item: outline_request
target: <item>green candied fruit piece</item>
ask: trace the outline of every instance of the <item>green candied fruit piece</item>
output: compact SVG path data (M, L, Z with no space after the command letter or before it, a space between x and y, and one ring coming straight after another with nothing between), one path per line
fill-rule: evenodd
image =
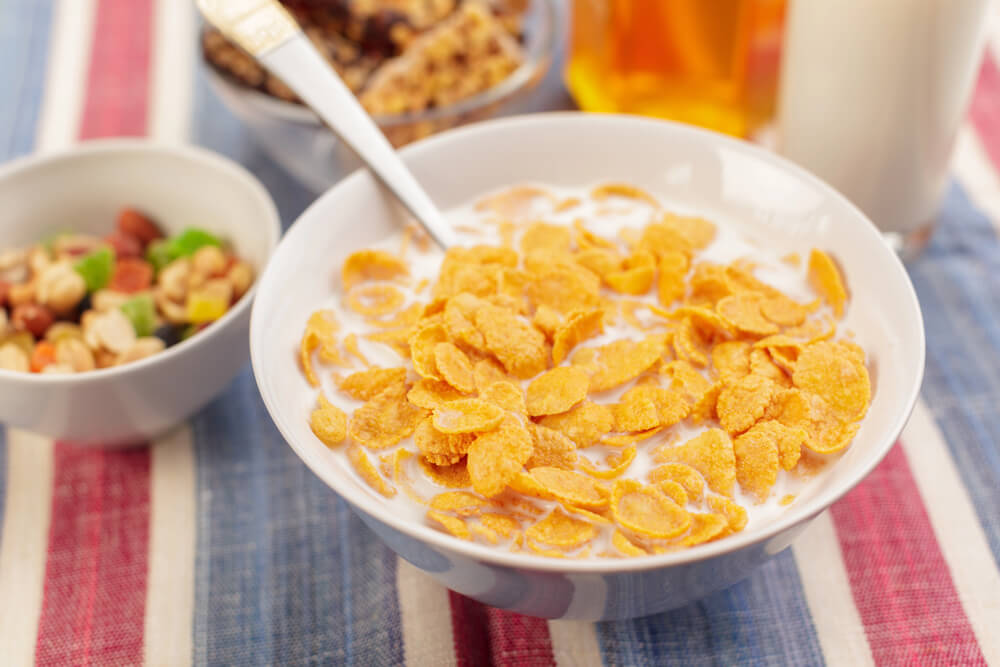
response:
M154 270L154 274L158 274L166 265L170 263L171 259L167 245L167 241L161 239L152 241L147 247L145 255L147 260L152 266Z
M144 337L152 335L157 326L156 308L152 298L149 294L139 294L127 300L120 305L121 311L125 314L132 324L137 337Z
M171 261L178 258L189 256L202 247L210 245L221 247L223 241L214 235L200 228L191 227L185 229L177 235L170 238L166 241L167 255Z
M83 278L86 284L87 291L91 293L103 288L109 283L114 271L115 255L112 249L107 246L102 246L79 259L73 267Z

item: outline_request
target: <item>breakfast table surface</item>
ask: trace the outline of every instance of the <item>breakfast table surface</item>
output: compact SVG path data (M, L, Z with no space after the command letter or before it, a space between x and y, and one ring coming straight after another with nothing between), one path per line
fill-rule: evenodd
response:
M444 589L384 546L334 493L305 467L275 429L261 401L249 365L215 401L171 433L144 446L122 451L85 449L11 429L0 431L0 664L241 664L478 665L1000 664L1000 73L1000 43L991 46L981 67L969 116L958 134L952 181L930 246L907 266L925 315L928 364L920 400L899 442L866 480L812 523L796 542L739 584L680 609L631 621L597 623L541 620L490 608ZM236 159L256 175L275 198L286 228L315 196L282 171L210 91L200 59L193 4L182 0L0 0L0 162L105 136L149 136L162 142L192 142ZM571 104L555 72L528 103L536 109L566 108Z

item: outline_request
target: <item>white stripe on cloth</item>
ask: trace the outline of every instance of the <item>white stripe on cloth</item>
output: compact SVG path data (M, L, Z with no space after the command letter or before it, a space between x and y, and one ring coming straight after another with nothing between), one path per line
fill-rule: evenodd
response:
M844 561L832 519L828 511L818 516L793 544L793 551L807 603L826 663L830 665L850 665L858 667L875 664L858 610L855 604Z
M995 228L1000 232L1000 180L978 136L973 128L966 123L959 131L952 163L954 173L977 208L990 218Z
M193 647L194 589L194 574L196 555L196 514L194 446L190 427L186 423L153 443L151 449L150 523L144 641L145 664L182 665L191 664Z
M9 428L7 434L7 465L5 509L0 544L0 665L33 665L44 590L44 581L47 559L52 502L54 464L52 440Z
M189 138L194 84L194 61L197 53L196 40L195 6L193 2L173 0L155 0L153 20L153 37L150 104L147 131L150 137L157 140L174 143L187 142Z
M87 80L97 3L96 0L57 0L54 9L53 22L48 55L43 104L37 126L35 147L37 151L48 151L64 149L76 142L78 136Z
M457 664L448 591L428 575L401 558L397 558L396 581L404 647L405 664L409 667L449 667Z
M550 620L548 625L553 656L560 667L602 667L601 652L594 623L581 621L570 621Z
M919 400L901 439L912 472L942 553L947 563L960 600L987 664L1000 664L1000 575L976 513L941 434L928 408Z

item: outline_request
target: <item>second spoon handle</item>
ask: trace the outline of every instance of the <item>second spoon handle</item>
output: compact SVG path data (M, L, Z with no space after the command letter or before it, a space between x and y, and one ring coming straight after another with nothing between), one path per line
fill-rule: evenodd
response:
M354 95L316 50L295 21L275 0L197 0L205 17L229 37L241 45L277 76L309 106L368 167L424 227L436 243L445 249L456 245L455 234L435 205Z

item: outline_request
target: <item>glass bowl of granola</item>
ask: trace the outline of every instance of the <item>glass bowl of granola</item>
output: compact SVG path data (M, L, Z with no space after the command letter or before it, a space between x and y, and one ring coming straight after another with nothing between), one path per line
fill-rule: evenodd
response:
M352 90L395 146L399 147L442 130L487 118L514 107L516 100L535 87L548 71L556 44L558 2L550 0L284 0L314 44ZM211 86L227 108L250 127L267 152L295 177L314 190L322 191L358 164L354 156L281 81L264 70L250 56L209 27L202 33L202 50Z

